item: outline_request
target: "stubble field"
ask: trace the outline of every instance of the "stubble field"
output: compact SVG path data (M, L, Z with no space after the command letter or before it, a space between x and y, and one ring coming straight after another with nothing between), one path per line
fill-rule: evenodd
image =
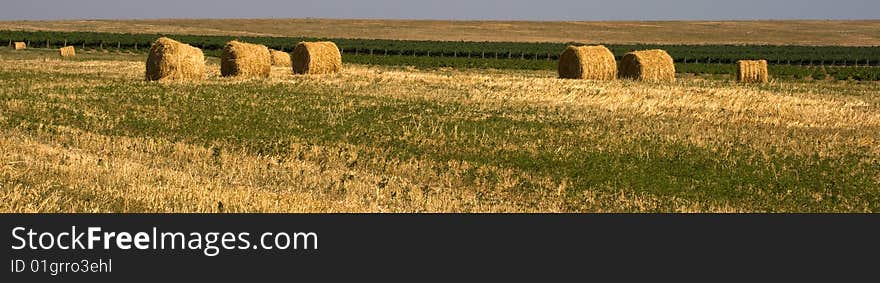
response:
M552 72L431 69L347 65L344 73L330 76L291 76L288 69L276 67L269 81L220 78L216 59L209 60L212 78L200 83L149 83L143 81L143 54L85 53L75 59L60 60L47 51L1 51L0 57L0 212L593 212L754 212L876 212L880 205L880 84L872 82L824 82L778 81L765 85L743 85L728 81L687 77L667 86L628 81L602 82L558 80Z

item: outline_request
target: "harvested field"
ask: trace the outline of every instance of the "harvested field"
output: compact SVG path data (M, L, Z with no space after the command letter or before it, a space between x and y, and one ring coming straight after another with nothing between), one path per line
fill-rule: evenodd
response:
M754 85L686 77L665 85L626 80L614 81L559 80L553 71L420 70L350 65L334 76L291 76L287 68L276 68L266 81L221 80L217 60L206 65L206 80L188 83L159 84L143 82L143 55L81 54L73 61L8 50L0 51L0 179L0 212L217 212L222 201L226 212L554 212L878 212L880 200L880 83L774 82Z

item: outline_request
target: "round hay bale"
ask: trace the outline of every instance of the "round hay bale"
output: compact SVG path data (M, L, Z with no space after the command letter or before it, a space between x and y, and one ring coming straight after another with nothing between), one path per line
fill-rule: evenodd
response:
M290 67L291 65L291 58L290 54L285 52L271 49L270 50L272 65L275 66Z
M59 53L61 57L73 57L76 55L75 48L72 46L67 46L59 48Z
M206 67L203 52L198 48L165 37L156 40L152 45L146 61L146 81L192 80L204 80Z
M16 50L21 50L26 49L26 43L24 42L14 42L13 49Z
M737 80L741 82L750 83L767 83L769 80L768 64L766 60L741 60L737 62Z
M609 49L604 46L568 46L560 56L558 67L558 73L560 78L573 79L603 80L613 80L617 78L617 64L614 55Z
M262 45L246 43L233 40L227 43L223 49L221 55L221 76L233 76L247 78L268 78L271 72L271 56L267 47Z
M619 77L650 82L675 82L675 66L672 57L666 51L658 49L653 50L635 51L627 54L622 58L619 67Z
M295 47L291 57L292 61L292 66L294 74L327 74L339 72L342 68L342 59L341 54L336 44L332 42L301 42Z

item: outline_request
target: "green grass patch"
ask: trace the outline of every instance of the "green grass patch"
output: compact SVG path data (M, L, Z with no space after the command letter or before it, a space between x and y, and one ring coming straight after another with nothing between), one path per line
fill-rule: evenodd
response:
M344 143L383 149L379 154L398 159L425 158L439 161L467 161L478 166L494 166L559 180L571 180L571 188L567 193L574 197L587 190L607 194L626 192L654 194L667 199L679 198L702 202L722 202L754 210L779 211L847 211L852 203L870 203L872 211L880 209L880 192L874 176L880 175L880 165L861 162L863 155L853 154L833 159L816 156L798 156L772 151L767 158L743 145L731 145L731 154L723 157L706 149L683 143L664 141L659 135L618 141L617 147L629 148L633 151L610 151L601 149L626 123L609 124L603 120L576 122L554 119L535 121L509 118L511 113L535 114L543 109L531 107L511 107L503 113L486 111L458 104L414 99L405 100L348 93L314 92L287 85L250 82L226 85L168 85L138 82L112 82L104 85L89 87L55 86L50 91L61 95L49 97L20 88L8 88L0 92L0 105L11 99L21 100L26 110L6 112L3 126L41 132L41 125L60 125L111 136L148 137L206 145L221 144L243 149L255 154L286 157L291 143L304 141L312 144L329 145ZM568 133L585 126L600 126L607 133L584 139ZM0 77L26 81L36 74L0 72ZM513 188L527 194L538 185L523 182ZM822 203L812 200L815 193L833 196ZM497 176L475 176L471 179L484 178L497 181ZM563 145L567 151L557 151Z

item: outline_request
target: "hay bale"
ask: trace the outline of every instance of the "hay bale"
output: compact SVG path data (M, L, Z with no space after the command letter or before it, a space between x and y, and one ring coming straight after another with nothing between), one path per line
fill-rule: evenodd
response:
M627 54L622 58L619 67L619 77L650 82L675 82L675 66L672 57L664 50L655 49L655 50L634 51Z
M285 52L271 49L270 50L272 65L274 66L291 67L291 58L290 54Z
M767 83L769 80L768 64L766 60L741 60L737 62L737 80L741 82L752 83Z
M26 45L25 42L14 42L13 48L15 49L13 50L21 50L26 49Z
M76 55L75 48L72 46L67 46L59 48L59 53L61 57L73 57Z
M200 80L205 78L205 59L201 49L164 37L156 40L152 45L146 61L146 80L151 81L184 80Z
M292 61L292 66L294 74L326 74L339 72L342 68L342 58L339 50L335 43L331 42L301 42L295 47L291 57Z
M601 80L614 80L617 76L617 64L614 55L609 49L604 46L568 46L560 56L558 67L559 78L578 79Z
M266 46L262 45L246 43L233 40L227 43L223 49L221 55L221 76L233 76L247 78L268 78L271 72L271 56L269 50Z

